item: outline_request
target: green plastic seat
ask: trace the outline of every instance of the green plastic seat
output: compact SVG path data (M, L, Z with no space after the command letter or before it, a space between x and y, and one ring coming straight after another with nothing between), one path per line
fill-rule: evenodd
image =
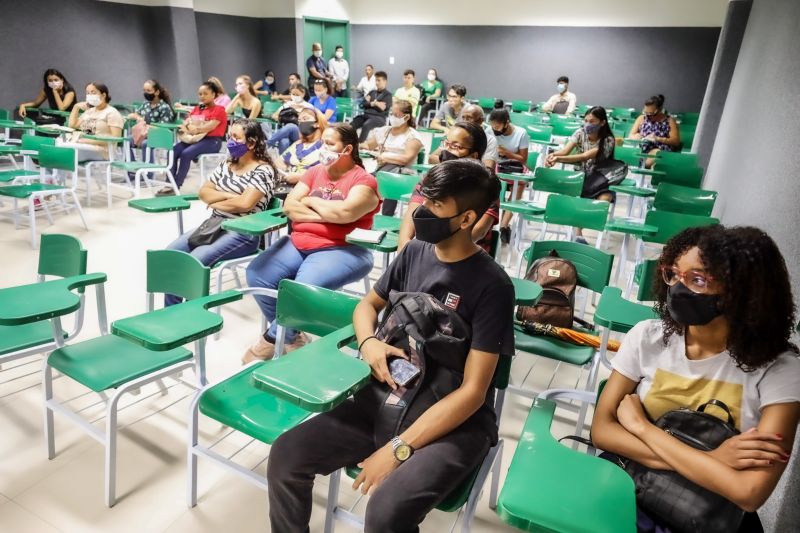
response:
M221 227L225 230L252 236L260 236L280 229L284 227L288 224L288 220L282 208L275 208L264 211L224 221Z
M547 114L537 113L511 112L509 115L511 123L517 126L525 128L529 126L537 126L546 125L544 119Z
M481 97L477 99L477 104L485 111L491 111L494 107L496 99L488 97Z
M557 194L552 194L547 199L546 208L543 219L545 223L552 224L578 227L600 231L604 231L610 206L610 202Z
M672 152L661 150L658 154L658 162L669 165L679 166L698 167L698 154L681 152Z
M659 184L653 203L654 209L692 215L711 216L718 192L713 191L681 186L667 182L663 182Z
M312 413L294 404L263 392L252 385L252 371L266 363L259 363L249 367L211 387L204 392L199 403L199 409L202 414L229 427L267 444L271 444L282 434L310 417Z
M646 320L658 318L652 306L644 305L629 301L622 297L622 289L615 287L606 287L602 293L594 315L594 320L597 325L617 332L626 333L639 322Z
M696 124L694 125L679 124L678 128L680 136L682 150L690 150L693 146L694 139L696 134Z
M534 171L533 189L537 191L555 193L568 196L579 196L583 187L584 173L580 171L542 167L537 167Z
M652 210L647 213L644 223L658 228L658 232L653 235L646 235L642 236L642 241L660 244L664 244L675 235L688 228L719 224L719 220L712 217L674 213L666 211Z
M533 124L525 126L525 128L529 135L531 144L535 144L547 146L552 146L558 144L553 142L552 143L553 127L548 125ZM528 168L531 169L535 168L539 153L534 152L529 153L528 164ZM535 158L531 161L532 156Z
M146 258L147 264L147 278L146 285L148 293L156 293L173 294L185 299L192 299L207 296L209 292L210 269L204 265L195 257L185 252L166 249L168 250L148 250Z
M27 324L12 326L0 326L0 358L5 355L35 347L45 345L53 342L53 330L49 321L40 321ZM66 338L66 332L63 337Z
M412 193L414 189L420 180L420 175L415 175L380 171L376 173L376 179L378 183L378 194L385 200L403 201L405 196ZM398 217L376 214L373 219L373 225L372 229L380 231L383 230L391 232L395 232L399 231L402 220Z
M611 116L616 120L630 120L636 117L639 113L635 108L629 107L612 107L610 111Z
M675 113L674 118L682 125L692 125L696 126L699 120L700 114L699 112L683 112L681 113Z
M581 346L554 338L536 335L531 335L525 332L521 326L515 325L514 329L515 337L515 348L520 351L579 366L585 365L591 361L595 352L594 348L585 346ZM597 332L589 332L595 334Z
M181 347L166 351L153 351L115 335L105 335L56 350L50 356L48 361L49 365L72 379L97 392L111 389L179 362L192 359L192 352Z
M200 197L196 194L186 194L174 196L165 196L142 199L133 199L128 201L128 206L135 209L148 213L154 213L171 212L185 210L191 207L190 201L196 200Z
M529 100L512 100L511 105L511 112L529 112L532 106L533 106L533 102Z
M557 122L553 124L553 130L552 134L556 137L569 137L582 127L582 123L577 123L569 122L561 123Z
M638 284L637 300L641 302L648 301L654 301L656 298L654 284L655 279L660 279L660 274L658 269L659 263L659 259L648 259L636 266L635 273L635 280Z
M536 399L527 418L498 500L497 513L504 522L516 528L533 533L554 532L597 533L634 533L636 529L635 485L628 474L612 462L575 451L557 442L551 432L556 404L550 400Z
M399 234L392 232L387 232L379 243L374 243L359 241L348 236L346 238L346 242L360 246L368 249L386 254L392 253L397 250L399 239Z
M703 168L681 164L677 164L665 162L658 160L655 164L654 169L665 173L661 175L653 175L651 179L651 183L653 187L657 187L660 183L665 182L692 188L700 188L704 174Z

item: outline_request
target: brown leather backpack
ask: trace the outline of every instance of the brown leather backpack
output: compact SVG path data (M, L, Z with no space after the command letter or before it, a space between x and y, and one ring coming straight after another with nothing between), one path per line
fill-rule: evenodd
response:
M577 286L577 272L575 266L569 261L560 257L556 251L552 250L548 256L536 260L531 266L526 275L525 279L538 283L543 289L542 297L535 306L519 306L517 312L517 319L521 321L536 322L561 327L571 328L573 323L575 294Z

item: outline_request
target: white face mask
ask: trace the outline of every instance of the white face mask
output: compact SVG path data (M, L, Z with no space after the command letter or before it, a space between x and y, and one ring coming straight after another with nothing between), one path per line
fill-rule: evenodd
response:
M294 103L299 103L303 102L303 97L301 96L295 95L291 95L291 101Z
M270 77L267 77L265 80L268 85L270 85L274 83L274 78Z
M432 82L436 80L436 75L431 73L429 73L427 77L428 80Z
M335 57L338 59L342 59L344 54L343 53L342 51L339 51L335 52Z
M101 99L100 95L94 94L87 94L86 97L86 103L90 106L95 107L101 104Z
M557 85L557 89L559 93L562 93L566 91L567 87L565 84L561 83Z
M333 164L338 161L341 156L341 153L332 152L324 145L319 151L319 160L322 165L329 166Z
M315 50L314 52L313 50L313 55L318 58L322 56L322 51L320 50Z
M407 122L406 121L405 117L398 117L394 115L390 115L389 118L389 123L391 127L398 127L403 125Z
M58 81L54 81L48 82L48 87L52 89L59 89L62 87L62 83L59 79Z

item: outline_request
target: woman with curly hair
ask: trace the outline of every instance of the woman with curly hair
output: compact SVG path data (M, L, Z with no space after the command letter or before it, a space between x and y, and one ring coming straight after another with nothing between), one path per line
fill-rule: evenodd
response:
M727 499L747 512L739 531L760 531L756 511L772 493L786 466L800 416L800 364L797 347L789 341L796 316L788 273L783 257L772 239L758 228L713 226L685 230L667 243L660 258L661 275L656 284L658 320L643 321L630 330L613 362L613 372L597 404L591 434L596 447L655 469L672 470L696 484ZM666 412L683 407L694 409L713 399L728 405L739 433L712 451L702 451L687 445L652 424ZM706 412L722 417L726 414L712 405ZM644 521L639 509L639 526Z
M266 138L258 122L248 119L238 119L231 126L227 142L229 157L219 165L199 192L200 199L212 210L212 217L203 224L218 222L222 219L239 217L266 210L273 196L275 170L266 150ZM185 233L167 247L171 249L188 252L209 267L219 261L237 258L252 254L258 249L260 238L222 230L209 242L193 247L191 237L198 227ZM181 299L173 295L166 295L165 306L179 303Z

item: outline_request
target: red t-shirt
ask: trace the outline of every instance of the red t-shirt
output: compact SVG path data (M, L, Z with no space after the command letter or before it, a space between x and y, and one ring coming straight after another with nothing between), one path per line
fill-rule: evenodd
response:
M368 229L372 227L374 214L379 210L380 200L377 207L353 223L341 224L322 222L297 222L292 224L291 240L295 247L300 250L307 251L336 246L343 246L347 244L345 238L355 228ZM337 181L332 181L325 166L317 165L306 171L299 181L309 187L309 196L319 197L328 200L343 200L347 198L352 188L358 185L364 185L374 190L376 194L378 188L376 179L358 165L343 175Z
M493 228L499 221L500 202L499 199L491 203L485 214L494 219L492 226ZM422 188L421 183L418 183L411 194L410 203L424 204L425 198L422 194L421 189ZM492 232L488 231L481 240L476 243L489 253L491 249L491 242Z
M199 105L197 106L189 113L190 121L194 116L199 118L194 120L216 120L220 122L214 129L207 134L207 137L224 137L226 132L227 124L227 115L224 107L219 105L210 105L201 110Z

